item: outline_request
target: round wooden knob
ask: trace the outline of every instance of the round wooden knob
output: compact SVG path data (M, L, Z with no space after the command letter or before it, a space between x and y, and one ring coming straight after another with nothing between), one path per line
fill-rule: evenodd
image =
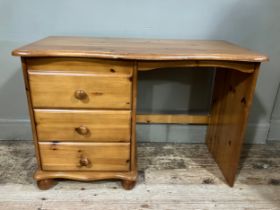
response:
M87 127L83 126L79 126L81 127L75 128L75 130L79 135L83 135L84 136L88 135L90 131Z
M85 157L81 157L80 161L79 161L81 168L83 166L87 167L90 166L90 160L89 159Z
M84 100L88 97L87 93L83 90L76 90L74 94L75 98L79 100Z

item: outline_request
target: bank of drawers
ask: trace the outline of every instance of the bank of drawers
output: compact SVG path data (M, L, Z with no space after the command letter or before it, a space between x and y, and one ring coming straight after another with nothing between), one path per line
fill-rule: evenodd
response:
M29 83L38 141L41 160L42 170L67 171L130 171L130 166L131 114L131 101L133 64L128 62L75 58L33 58L27 60Z

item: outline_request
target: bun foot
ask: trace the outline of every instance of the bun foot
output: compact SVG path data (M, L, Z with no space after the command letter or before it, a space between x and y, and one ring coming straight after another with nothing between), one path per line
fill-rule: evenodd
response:
M44 180L39 180L37 181L37 185L40 190L47 190L51 188L56 185L56 182L52 179L42 179Z
M122 186L125 190L129 190L133 189L134 185L135 187L136 181L122 180Z

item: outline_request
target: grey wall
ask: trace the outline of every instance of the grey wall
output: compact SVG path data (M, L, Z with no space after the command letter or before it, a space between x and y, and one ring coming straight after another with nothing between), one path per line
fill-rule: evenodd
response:
M280 61L279 57L280 51L280 0L198 0L194 1L188 0L144 0L140 1L126 0L104 0L100 1L94 0L73 1L75 0L45 1L31 0L27 1L17 0L10 1L0 0L0 130L0 139L27 139L31 138L24 90L19 58L11 57L10 52L16 47L50 35L74 35L122 37L167 38L190 39L224 39L267 54L270 56L271 61L263 65L258 83L247 136L247 140L263 143L267 137L274 100L277 92L277 88L280 78L280 72L278 68ZM162 78L158 78L151 72L149 76L145 75L140 76L139 112L166 112L173 111L178 112L207 111L211 78L210 72L205 74L200 72L208 70L187 70L183 76L181 70L174 75L164 71ZM137 131L138 139L145 141L201 142L206 128L202 126L155 125L149 126L139 125Z

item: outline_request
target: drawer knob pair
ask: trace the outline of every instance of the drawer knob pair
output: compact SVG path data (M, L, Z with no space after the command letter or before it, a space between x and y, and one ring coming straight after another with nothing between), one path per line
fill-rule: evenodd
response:
M88 98L88 94L83 90L76 90L74 94L75 98L79 100L84 100Z
M75 131L80 135L85 136L89 134L90 132L90 131L87 127L83 126L82 126L75 128Z

